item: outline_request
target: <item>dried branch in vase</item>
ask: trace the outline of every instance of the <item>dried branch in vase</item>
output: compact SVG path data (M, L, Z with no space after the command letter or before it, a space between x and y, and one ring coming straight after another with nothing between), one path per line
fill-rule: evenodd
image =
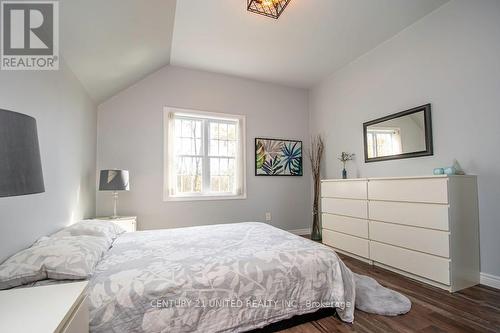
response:
M311 237L312 240L319 241L321 240L321 235L319 221L319 202L320 198L321 164L324 152L324 143L322 137L319 135L311 140L311 148L308 153L311 164L313 180L314 189L313 212L313 221Z

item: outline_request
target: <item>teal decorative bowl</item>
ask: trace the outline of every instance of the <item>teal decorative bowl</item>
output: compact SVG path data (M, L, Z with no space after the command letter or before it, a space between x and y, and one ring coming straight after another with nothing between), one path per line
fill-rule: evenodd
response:
M442 168L436 168L433 170L433 174L436 175L441 175L445 174L445 170Z
M453 167L448 167L444 169L444 173L447 175L455 175L456 173L456 169Z

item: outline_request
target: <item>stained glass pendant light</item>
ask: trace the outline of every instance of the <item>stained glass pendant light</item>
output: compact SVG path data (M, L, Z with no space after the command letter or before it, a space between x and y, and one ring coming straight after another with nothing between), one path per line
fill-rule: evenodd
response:
M251 12L267 16L276 19L278 19L283 12L286 7L291 0L247 0L247 10Z

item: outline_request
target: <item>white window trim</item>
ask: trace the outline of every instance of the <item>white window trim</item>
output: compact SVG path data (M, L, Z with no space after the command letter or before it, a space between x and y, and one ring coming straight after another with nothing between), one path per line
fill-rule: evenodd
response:
M163 153L164 169L163 194L163 201L167 202L178 201L201 201L224 200L242 200L247 198L246 162L246 117L242 115L193 110L166 106L163 111L163 117L164 149ZM224 193L218 194L186 194L170 195L169 190L169 180L170 176L169 165L171 164L169 160L170 155L168 138L169 138L169 116L172 112L179 115L185 114L190 117L197 116L201 118L211 118L219 120L237 120L240 122L241 136L242 139L240 143L242 165L240 169L242 173L241 186L241 194Z
M367 132L373 135L372 143L372 147L373 153L377 153L376 156L372 156L371 158L375 158L383 156L393 156L391 155L378 155L377 144L377 138L376 134L379 133L386 133L391 134L391 136L397 133L400 137L401 133L401 129L397 127L376 127L378 128L368 130ZM400 143L400 148L402 152L402 143Z

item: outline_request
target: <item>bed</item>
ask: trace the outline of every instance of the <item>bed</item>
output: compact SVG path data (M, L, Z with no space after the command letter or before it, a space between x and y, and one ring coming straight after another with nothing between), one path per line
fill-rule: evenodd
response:
M336 308L338 316L344 321L353 322L355 290L353 275L332 249L325 246L262 223L238 223L174 229L135 232L121 234L99 260L90 278L88 294L91 332L243 332L259 328L299 315L311 313L323 308Z
M257 328L298 315L313 312L322 307L338 307L337 311L342 321L353 322L354 284L351 272L330 248L262 223L239 223L175 229L137 232L124 234L115 241L113 246L98 265L90 283L89 297L92 332L168 332L242 332Z

